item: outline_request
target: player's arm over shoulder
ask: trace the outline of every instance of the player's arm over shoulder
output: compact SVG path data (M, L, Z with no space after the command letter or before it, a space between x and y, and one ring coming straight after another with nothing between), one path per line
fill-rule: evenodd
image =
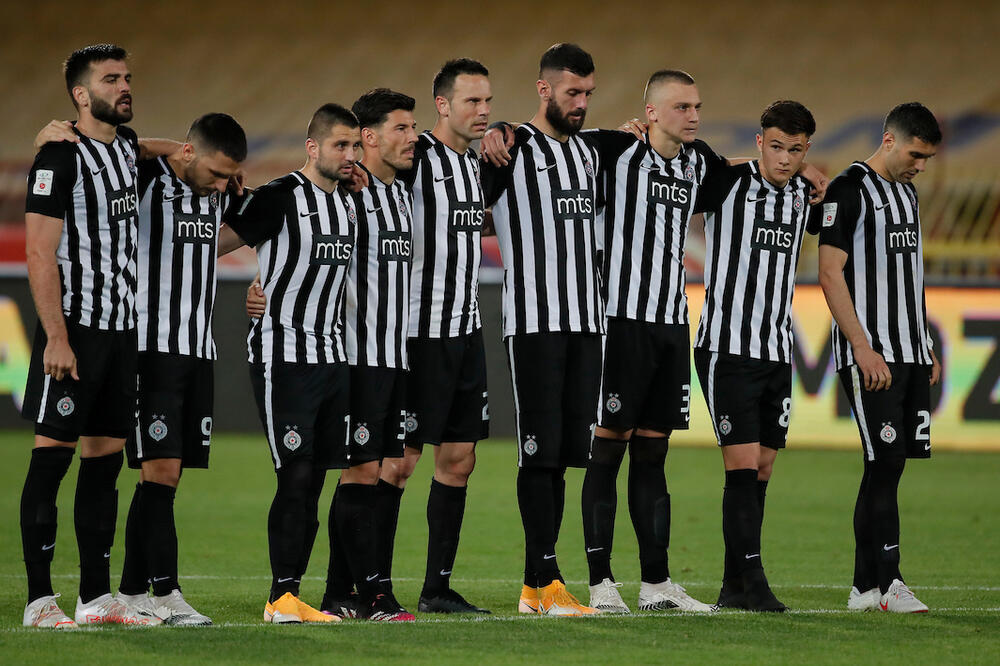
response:
M821 204L812 206L807 229L810 233L819 233L819 245L831 245L850 253L853 235L858 224L861 210L861 184L858 176L853 169L848 169L832 180L828 188L824 200Z
M234 204L227 209L224 216L224 222L233 229L247 245L254 247L260 243L273 237L279 233L284 223L284 212L291 196L292 184L287 178L279 178L261 187L246 193L242 201Z
M486 208L493 206L507 188L513 181L514 166L520 151L531 136L531 132L526 126L520 125L514 131L514 143L509 149L510 159L506 165L502 166L495 165L488 161L480 161L482 186L484 195L484 203Z
M699 213L714 212L720 208L734 185L742 178L752 176L752 171L749 161L728 166L724 161L717 164L715 169L708 172L699 189L694 212Z
M598 153L603 167L608 168L631 146L640 140L632 133L618 130L592 129L580 131L579 136L586 142L593 146Z

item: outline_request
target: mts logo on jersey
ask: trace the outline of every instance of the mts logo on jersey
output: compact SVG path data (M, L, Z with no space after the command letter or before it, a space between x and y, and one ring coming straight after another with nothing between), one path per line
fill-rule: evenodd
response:
M349 235L315 235L313 239L313 250L310 264L346 266L352 257L354 246L354 237Z
M216 221L214 216L179 213L174 214L175 222L175 241L194 243L212 243L216 236Z
M484 211L482 202L476 201L470 202L458 202L452 203L449 212L449 225L450 229L458 231L481 231L484 218Z
M411 236L409 231L398 231L380 230L378 234L378 253L379 259L389 261L400 261L405 262L409 261L411 254Z
M758 219L755 223L751 246L756 250L766 250L791 254L795 237L794 227L777 222Z
M903 253L911 253L916 252L919 240L919 235L916 226L904 223L899 224L887 224L885 228L886 230L886 250L890 253L896 254Z
M554 214L556 221L570 221L575 220L592 221L595 210L593 195L590 189L552 190Z
M651 174L649 178L649 199L651 203L664 205L668 208L685 209L692 198L692 183L659 174Z
M125 221L136 215L137 209L137 198L135 189L130 187L125 189L116 190L109 193L108 198L108 212L110 221L115 222Z

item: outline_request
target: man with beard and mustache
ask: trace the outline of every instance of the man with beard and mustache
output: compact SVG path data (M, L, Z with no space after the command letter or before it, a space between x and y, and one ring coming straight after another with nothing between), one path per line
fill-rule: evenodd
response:
M245 244L256 248L261 286L268 302L264 313L254 320L248 339L251 382L275 466L278 487L268 517L268 539L273 581L263 619L274 624L339 621L340 617L324 614L299 599L299 583L306 569L318 526L318 502L328 468L348 468L346 429L349 401L349 374L343 328L344 295L349 265L354 254L357 215L350 193L340 186L349 182L361 147L359 124L353 112L334 103L319 107L309 124L305 144L307 159L302 169L283 176L249 194L237 211L227 216L219 238L220 255Z
M22 542L28 582L28 602L23 615L23 625L70 630L81 624L139 622L122 603L111 596L109 561L117 514L116 480L122 465L125 439L134 424L136 393L136 161L140 150L135 132L123 125L132 119L131 77L124 48L104 43L80 49L69 56L64 67L66 86L79 115L72 129L75 141L42 145L30 172L26 209L26 250L30 284L39 320L36 331L22 414L35 422L35 442L20 504ZM56 499L60 483L70 464L78 441L82 452L74 508L74 521L80 556L80 588L74 621L58 607L49 576L56 538Z
M517 491L525 537L525 576L519 606L521 612L554 615L579 615L595 613L568 593L556 562L555 549L565 501L565 468L586 467L599 392L604 314L599 288L596 219L599 204L598 155L596 148L579 136L594 86L594 66L591 56L575 44L556 44L542 55L537 86L540 102L534 118L516 129L510 162L503 168L484 164L483 183L487 206L493 206L493 218L505 268L502 302L505 338L514 394L519 464Z

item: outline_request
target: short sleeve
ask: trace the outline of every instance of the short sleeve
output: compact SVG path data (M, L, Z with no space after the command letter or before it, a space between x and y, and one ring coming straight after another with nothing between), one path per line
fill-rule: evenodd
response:
M285 209L284 203L287 201L285 188L275 181L246 194L242 202L230 206L224 217L224 222L232 228L248 246L254 247L267 240L274 238L283 229Z
M72 207L73 188L77 178L77 162L75 144L68 142L46 143L37 154L28 176L28 184L25 211L64 220L66 212Z
M836 246L849 254L851 252L853 236L855 232L860 214L860 191L857 184L853 179L842 175L833 180L827 190L823 203L812 207L808 227L809 233L819 233L819 244Z

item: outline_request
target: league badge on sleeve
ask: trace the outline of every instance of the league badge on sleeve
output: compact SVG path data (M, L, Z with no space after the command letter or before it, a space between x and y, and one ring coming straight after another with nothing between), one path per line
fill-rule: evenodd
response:
M36 195L49 196L51 191L54 174L53 170L43 169L38 169L35 173L35 181L31 192Z
M835 202L831 203L823 203L823 213L822 228L828 228L833 226L836 219L838 203Z

